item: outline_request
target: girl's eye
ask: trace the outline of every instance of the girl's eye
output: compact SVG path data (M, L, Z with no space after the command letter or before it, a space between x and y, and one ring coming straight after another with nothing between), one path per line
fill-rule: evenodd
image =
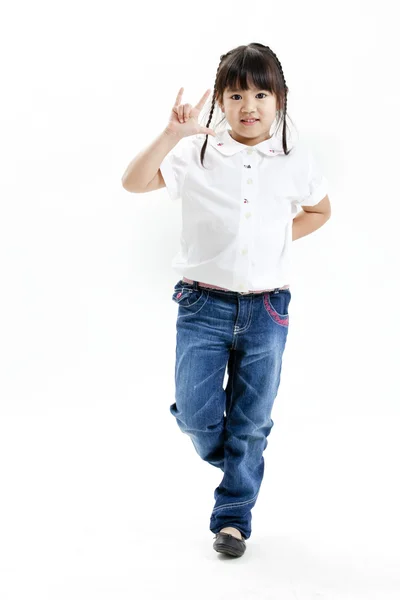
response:
M257 96L261 95L266 96L268 95L264 93L260 93L258 94L257 95ZM240 96L239 94L235 94L232 96L230 97L233 98L235 96Z

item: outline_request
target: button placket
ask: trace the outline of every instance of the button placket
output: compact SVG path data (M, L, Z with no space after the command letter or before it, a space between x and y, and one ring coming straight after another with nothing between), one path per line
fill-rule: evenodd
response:
M257 190L257 179L252 176L254 169L254 162L249 160L246 155L252 155L255 151L251 147L244 151L243 159L243 167L247 171L243 171L242 186L242 206L238 253L238 260L239 264L237 285L239 290L244 292L247 291L247 284L250 267L250 263L254 264L251 258L251 250L250 246L252 238L252 228L253 228L251 216L252 216L251 203L255 199Z
M243 202L244 204L248 204L251 202L251 198L253 190L250 186L253 186L254 182L254 181L253 177L247 177L245 185L244 183L245 197L243 198ZM252 214L251 210L247 210L244 214L246 221L250 218ZM245 169L250 169L253 167L251 163L247 163L243 165ZM253 153L253 149L249 148L246 151L246 153L249 153L249 149Z

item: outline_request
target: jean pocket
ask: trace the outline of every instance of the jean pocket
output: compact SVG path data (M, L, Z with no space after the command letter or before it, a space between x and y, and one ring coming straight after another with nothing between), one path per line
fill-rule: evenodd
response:
M195 305L199 307L204 303L207 298L207 292L203 289L199 289L195 290L190 284L182 283L184 284L179 283L175 285L173 294L172 295L172 300L175 302L181 307L189 308Z
M266 292L263 296L263 303L267 312L273 321L279 325L287 328L289 324L289 306L291 298L291 293L289 289L283 289L276 293L272 292Z

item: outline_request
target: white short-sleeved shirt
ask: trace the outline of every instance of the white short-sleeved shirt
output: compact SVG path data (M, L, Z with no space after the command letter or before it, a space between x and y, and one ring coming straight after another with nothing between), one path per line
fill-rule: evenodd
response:
M205 139L205 133L183 138L163 160L160 167L170 198L175 201L182 198L182 226L179 251L172 260L172 267L180 276L240 292L290 286L291 268L292 221L300 205L314 206L327 195L328 182L321 172L311 149L301 141L287 146L293 149L288 156L284 154L281 140L276 135L252 147L235 141L227 129L213 137L209 135L203 168L200 161L200 151Z

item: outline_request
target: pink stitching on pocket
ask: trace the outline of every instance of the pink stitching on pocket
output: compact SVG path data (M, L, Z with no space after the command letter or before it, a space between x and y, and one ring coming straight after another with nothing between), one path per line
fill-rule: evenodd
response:
M288 326L289 321L289 317L281 317L273 308L270 304L268 300L268 296L266 293L263 298L265 306L267 310L273 319L274 320L278 323L285 326Z

